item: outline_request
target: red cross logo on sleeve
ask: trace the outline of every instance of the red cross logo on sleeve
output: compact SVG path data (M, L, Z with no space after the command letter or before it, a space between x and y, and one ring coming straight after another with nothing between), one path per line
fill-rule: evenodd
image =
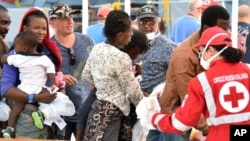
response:
M247 89L242 83L235 81L230 81L232 82L228 82L223 85L219 93L219 100L223 108L229 112L234 113L239 112L245 108L248 105L249 101L249 93Z

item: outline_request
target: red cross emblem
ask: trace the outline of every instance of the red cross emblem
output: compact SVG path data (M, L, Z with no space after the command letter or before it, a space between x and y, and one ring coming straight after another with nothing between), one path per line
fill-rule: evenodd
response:
M229 87L229 89L230 93L225 95L224 96L225 102L230 101L232 102L232 107L238 107L238 102L240 99L244 99L244 97L243 92L239 92L238 94L235 87Z
M247 88L240 82L235 81L231 81L224 84L221 88L219 92L219 101L222 107L227 111L232 113L236 113L242 111L248 105L249 101L249 93Z

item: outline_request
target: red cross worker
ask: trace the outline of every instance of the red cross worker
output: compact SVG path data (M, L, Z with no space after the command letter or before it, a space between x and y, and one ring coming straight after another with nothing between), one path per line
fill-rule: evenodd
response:
M175 113L169 114L164 114L160 112L151 112L151 124L158 130L168 133L173 133L182 134L196 125L202 113L204 115L207 122L208 132L206 139L208 141L230 141L230 125L250 125L250 104L249 100L250 78L250 65L241 62L244 53L239 49L232 46L232 42L230 33L216 26L207 29L203 32L199 41L193 48L197 48L199 50L200 62L201 65L206 71L199 74L188 83L188 92L185 97L185 99L181 106L176 109Z

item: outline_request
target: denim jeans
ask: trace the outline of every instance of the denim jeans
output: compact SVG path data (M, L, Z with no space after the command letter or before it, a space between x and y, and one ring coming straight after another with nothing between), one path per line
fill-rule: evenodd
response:
M191 129L190 131L189 129L185 135L178 134L168 133L164 133L157 130L150 130L147 136L147 137L146 141L189 141L189 137L191 132Z
M161 136L161 140L159 141L189 141L190 133L191 135L191 130L188 130L186 134L184 135L179 134L167 133L162 133Z
M160 138L162 133L160 131L156 130L149 130L149 132L146 138L146 141L160 141Z

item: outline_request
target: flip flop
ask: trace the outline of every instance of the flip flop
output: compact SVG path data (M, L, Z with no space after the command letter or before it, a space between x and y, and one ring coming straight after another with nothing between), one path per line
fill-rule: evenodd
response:
M31 115L34 121L35 126L40 129L43 129L44 128L43 121L43 117L42 113L38 110L39 111L32 112L32 114Z

